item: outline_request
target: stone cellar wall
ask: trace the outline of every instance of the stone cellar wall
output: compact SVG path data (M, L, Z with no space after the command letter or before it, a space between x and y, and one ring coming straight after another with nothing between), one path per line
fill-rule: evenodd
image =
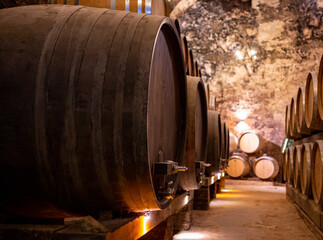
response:
M315 0L262 0L242 2L241 0L221 0L205 1L183 0L176 5L170 16L179 19L181 30L187 37L189 46L193 51L202 71L203 80L210 84L211 93L215 95L217 100L217 108L234 134L238 135L246 129L258 130L265 139L280 146L284 139L284 126L285 108L300 86L304 86L308 72L318 70L320 58L323 52L323 26L322 22L323 10L322 2Z

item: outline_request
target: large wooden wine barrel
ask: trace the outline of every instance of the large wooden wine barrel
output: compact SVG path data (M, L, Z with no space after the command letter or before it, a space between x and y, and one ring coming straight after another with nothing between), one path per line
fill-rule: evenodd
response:
M221 157L222 159L226 159L226 143L227 141L226 124L224 120L221 120L221 135L222 139L221 144Z
M311 134L311 130L306 126L305 115L305 87L300 87L298 90L296 104L296 119L295 117L296 123L297 131L299 135L309 135Z
M287 182L288 184L292 184L293 186L293 166L294 148L296 147L292 146L290 147L289 148L289 152L288 150L289 156L288 154L287 169Z
M264 144L264 140L260 134L258 132L254 131L247 131L240 135L238 142L240 149L244 152L248 153L252 153L256 152L262 148Z
M319 67L318 76L318 107L320 118L323 119L323 54L322 54Z
M188 53L189 55L188 51L187 40L185 36L186 35L181 34L181 45L183 54L184 62L184 68L186 73L188 73L189 69L188 68Z
M227 172L230 177L235 178L243 177L247 175L250 171L250 165L248 161L248 156L245 154L239 154L235 153L229 158L228 163L228 165Z
M218 172L219 172L220 165L221 151L222 140L221 129L221 121L220 114L214 111L210 110L208 110L208 132L207 153L207 163L211 164L211 166L206 168L206 173L209 177Z
M314 143L313 147L312 160L311 165L312 163L311 174L311 184L314 202L319 204L322 208L323 206L323 140L318 140Z
M253 166L253 170L256 176L261 179L264 180L272 179L276 177L279 172L279 165L278 161L274 158L269 156L264 155L256 159Z
M226 155L225 159L229 160L227 159L229 159L230 151L230 128L229 130L228 126L226 126L226 148L225 146L226 151Z
M287 181L287 166L289 155L289 148L286 148L284 152L283 165L283 179L286 183Z
M207 105L208 109L210 109L210 93L209 84L208 83L204 83L204 85L206 93ZM213 109L212 109L210 110L215 110Z
M292 139L291 133L290 130L290 105L286 105L285 118L285 134L286 138Z
M194 58L192 50L189 47L188 52L188 70L187 75L194 76L195 76L194 70L195 68L194 62Z
M307 128L311 130L323 130L323 119L322 121L319 114L318 105L319 105L318 100L318 80L316 72L310 72L308 75L306 82L305 91L305 119Z
M1 129L0 134L1 144L0 169L2 200L13 201L24 194L31 195L36 187L44 192L57 204L82 213L96 212L108 209L134 211L144 211L168 207L175 193L179 180L177 173L163 171L165 165L178 169L176 164L180 164L184 153L186 130L186 79L179 39L173 22L165 17L147 15L88 7L60 5L39 5L6 9L0 10L0 61Z
M194 64L194 76L198 77L199 73L199 68L198 63L195 59Z
M301 192L306 195L309 196L312 194L311 183L311 168L313 143L304 143L302 147L301 153L300 172Z
M300 190L300 170L301 154L302 146L300 145L296 145L293 152L293 184L294 188L299 188Z
M187 167L188 167L188 171L181 173L180 178L180 183L181 187L185 190L189 190L198 189L203 182L205 174L205 168L204 164L206 159L208 122L207 124L208 117L207 114L207 106L204 86L199 77L187 76L188 112L187 132L186 147L182 164Z
M290 134L293 139L297 139L302 137L302 135L298 133L297 129L296 116L297 102L296 97L292 97L291 102L289 106L290 106L290 122L289 120L290 126L289 125L290 130Z
M122 0L48 0L48 4L59 4L80 5L101 8L108 8L114 10L118 10L129 11L139 13L151 14L154 15L167 16L167 6L165 0L128 0L130 1Z

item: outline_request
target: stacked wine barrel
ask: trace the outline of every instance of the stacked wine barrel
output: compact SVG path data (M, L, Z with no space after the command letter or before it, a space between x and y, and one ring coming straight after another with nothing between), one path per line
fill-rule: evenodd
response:
M54 205L65 212L55 212L55 216L47 209L32 210L34 218L50 218L67 212L96 215L105 210L116 212L125 211L136 212L163 209L169 206L179 187L184 190L199 189L205 176L213 176L224 168L229 152L229 130L218 112L208 109L210 97L201 78L201 72L191 50L187 46L187 41L176 22L166 17L90 7L52 4L12 8L0 10L0 66L1 124L0 183L2 194L0 205L8 209L16 208L11 214L26 214L27 202L39 203L38 206Z
M238 142L238 149L234 151L229 159L228 167L227 171L229 176L233 178L239 178L244 177L248 175L252 175L253 172L256 177L263 180L271 180L275 178L278 174L279 170L279 164L277 160L273 157L267 156L266 154L262 154L258 157L254 157L262 150L264 146L266 141L262 137L257 131L246 131L240 135Z
M313 199L313 201L323 207L323 148L323 99L323 54L319 66L318 72L313 71L308 74L304 86L299 87L296 96L292 98L290 104L286 106L285 123L285 132L286 138L294 140L293 146L286 149L284 153L284 179L288 184L302 193Z

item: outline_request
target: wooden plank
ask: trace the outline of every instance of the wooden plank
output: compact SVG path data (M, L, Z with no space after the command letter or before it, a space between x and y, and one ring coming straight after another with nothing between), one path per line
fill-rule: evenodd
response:
M304 143L313 143L317 140L323 140L323 132L318 132L320 133L317 133L308 137L307 137L294 141L293 145L295 146L298 145L302 145Z

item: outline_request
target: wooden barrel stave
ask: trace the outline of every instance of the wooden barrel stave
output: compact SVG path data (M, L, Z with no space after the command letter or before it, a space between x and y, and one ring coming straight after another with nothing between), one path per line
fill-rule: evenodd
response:
M288 105L286 106L285 115L285 134L286 138L293 139L291 135L290 128L290 105Z
M298 134L303 135L309 135L311 134L311 130L306 126L305 115L305 87L300 87L298 90L296 104L296 125Z
M289 148L286 148L284 152L283 167L283 179L286 183L287 181L287 166L289 154Z
M226 145L227 139L226 141L227 136L226 129L226 125L225 121L221 120L221 139L222 137L221 146L221 157L222 159L226 159Z
M207 117L207 106L204 86L199 77L195 77L187 76L188 109L187 137L186 144L186 149L184 154L183 163L184 166L188 167L188 171L181 173L180 178L180 183L181 187L185 190L192 190L200 188L204 178L205 171L205 167L203 167L203 163L198 165L197 162L205 162L206 158L207 136L208 126Z
M312 159L311 161L312 155L313 143L304 143L302 146L301 154L300 171L301 192L309 197L312 195L311 182L311 165Z
M207 176L211 176L218 172L220 168L221 148L222 143L221 126L221 121L220 114L214 111L208 110L208 131L207 152L207 163L211 164L211 166L206 168L206 172Z
M18 122L11 122L18 113L21 127L12 132L13 136L6 144L7 152L2 155L3 162L19 163L24 158L23 164L8 165L2 162L1 178L9 180L3 188L11 196L15 196L9 189L16 185L22 185L14 190L19 194L32 188L38 188L37 179L44 179L44 183L39 188L45 189L54 201L64 206L84 212L93 212L110 208L116 210L125 208L131 211L165 208L171 202L156 190L162 180L152 172L159 148L163 151L165 159L180 162L184 148L186 113L186 92L185 73L179 65L182 61L179 42L172 22L166 18L141 15L104 9L86 8L78 6L52 6L25 7L0 11L5 17L1 17L0 24L5 30L0 33L1 43L13 57L19 44L27 42L20 56L12 58L12 62L20 62L15 72L10 71L12 66L4 62L9 57L2 52L0 58L3 67L0 71L1 79L11 79L10 83L4 80L1 81L2 96L8 96L4 112L9 114L1 117L10 130ZM16 180L6 173L14 170L29 181ZM160 91L162 80L160 76L166 75L168 90ZM13 29L16 35L14 40L4 41ZM13 99L10 95L14 89L19 89L20 96ZM20 76L23 72L25 82L29 87L22 88ZM167 182L173 181L175 190L178 183L177 178L168 177ZM161 73L157 66L164 65L169 73ZM16 102L21 102L35 108L24 110L26 106L19 106ZM1 139L8 139L9 133L3 130ZM138 43L145 41L145 50L140 49ZM21 62L29 64L30 72L25 72L26 68ZM42 168L41 176L36 172L36 168ZM121 47L120 38L125 39ZM42 24L37 28L32 24ZM26 19L30 20L26 28ZM65 24L68 18L70 24Z
M323 54L322 54L319 67L318 76L318 109L320 117L323 121Z
M188 51L187 40L185 36L186 35L181 34L181 45L183 54L184 62L184 68L187 74L189 70L188 65L189 64L188 61L188 56L189 52Z
M318 140L314 143L313 148L313 152L311 166L312 166L311 171L311 185L313 196L314 202L319 204L321 208L322 206L323 208L323 167L322 163L323 159L323 140Z
M188 68L187 75L194 76L195 76L195 71L194 58L192 50L189 47L188 50Z
M300 168L301 154L302 146L298 146L300 145L296 146L295 147L293 153L293 184L294 188L299 189L300 189Z
M287 166L287 182L288 184L292 184L293 186L293 166L294 158L293 160L294 154L294 149L295 147L293 146L291 147L289 147L288 155Z
M296 120L297 116L296 114L297 110L297 101L296 97L294 97L291 99L290 108L290 122L289 120L290 126L289 125L290 130L290 134L293 139L297 139L302 137L302 135L298 133L297 128L297 124Z

